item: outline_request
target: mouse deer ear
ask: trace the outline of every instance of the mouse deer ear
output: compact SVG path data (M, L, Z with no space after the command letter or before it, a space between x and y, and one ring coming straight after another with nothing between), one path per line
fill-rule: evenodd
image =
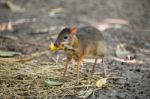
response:
M72 35L73 33L73 35L77 33L77 28L78 27L74 26L70 28L71 32Z

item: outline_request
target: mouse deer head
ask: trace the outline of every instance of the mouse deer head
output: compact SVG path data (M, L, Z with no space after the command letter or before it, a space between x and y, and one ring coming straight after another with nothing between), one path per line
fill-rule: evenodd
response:
M76 27L73 27L69 28L65 28L59 33L57 38L54 44L55 44L55 46L61 45L66 46L70 46L71 42L73 41L73 39L77 32L77 28Z

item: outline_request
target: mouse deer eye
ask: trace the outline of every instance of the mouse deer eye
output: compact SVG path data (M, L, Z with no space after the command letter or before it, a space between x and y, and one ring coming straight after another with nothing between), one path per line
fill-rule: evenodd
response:
M68 35L65 35L64 38L64 40L68 39Z

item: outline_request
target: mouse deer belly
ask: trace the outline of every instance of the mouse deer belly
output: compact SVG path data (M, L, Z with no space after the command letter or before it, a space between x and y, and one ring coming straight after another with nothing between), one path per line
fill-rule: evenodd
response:
M101 57L105 56L107 53L107 47L105 46L107 46L105 42L104 41L101 41L97 42L96 55L97 55Z

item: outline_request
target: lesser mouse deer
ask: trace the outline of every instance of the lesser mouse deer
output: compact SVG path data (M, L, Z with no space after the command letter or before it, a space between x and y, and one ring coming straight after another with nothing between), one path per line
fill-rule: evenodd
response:
M59 34L54 44L56 45L54 46L60 45L60 44L64 46L64 49L69 49L69 48L74 49L70 51L66 50L63 51L65 51L67 56L67 60L65 66L65 70L63 76L64 77L66 73L68 64L71 60L72 59L74 59L77 63L77 83L79 83L79 76L80 66L83 60L83 58L90 57L96 58L92 69L92 73L94 73L95 68L97 61L98 58L101 58L103 63L103 59L107 52L107 46L103 38L103 36L101 32L97 29L91 26L86 26L84 27L78 28L74 27L68 28L64 28ZM104 74L105 72L105 66L104 68Z

